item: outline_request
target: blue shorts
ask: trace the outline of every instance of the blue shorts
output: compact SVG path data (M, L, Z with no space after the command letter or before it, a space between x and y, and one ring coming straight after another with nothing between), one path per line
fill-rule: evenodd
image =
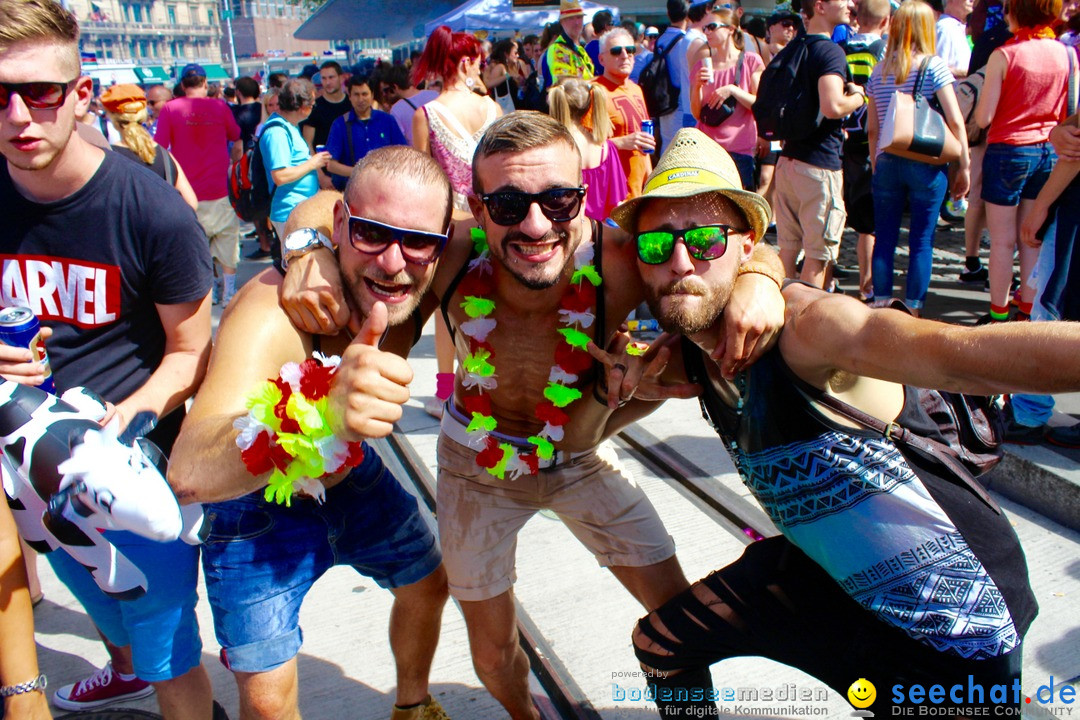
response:
M148 592L140 598L133 600L117 600L102 592L86 569L63 550L57 550L47 554L47 558L59 578L72 592L104 635L116 646L131 646L135 674L147 682L157 682L180 677L200 663L202 646L196 614L199 549L179 541L160 543L124 531L107 531L102 535L111 542L146 575Z
M1018 206L1021 199L1035 199L1045 184L1057 160L1056 153L1048 142L1031 145L1019 146L996 143L987 146L983 160L981 197L986 202L1002 206Z
M204 506L211 531L203 547L203 562L208 598L212 608L222 661L231 671L264 673L294 658L303 643L298 614L305 595L319 578L334 565L349 565L387 589L415 583L432 573L441 563L441 554L431 527L419 510L416 498L405 490L384 465L374 450L365 445L365 460L345 480L328 490L322 506L310 499L293 497L291 507L265 502L262 490L234 500Z

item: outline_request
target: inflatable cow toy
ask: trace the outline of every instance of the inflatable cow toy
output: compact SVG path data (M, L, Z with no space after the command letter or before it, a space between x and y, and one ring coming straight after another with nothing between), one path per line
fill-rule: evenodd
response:
M97 420L104 416L105 405L95 394L77 387L58 398L35 387L4 381L0 385L0 460L4 489L21 535L37 552L65 551L85 567L105 593L123 599L132 599L146 593L146 576L100 533L100 529L126 530L153 540L172 541L181 538L192 544L199 544L203 518L200 505L180 506L165 479L167 460L154 444L140 437L129 446L118 439L114 428L99 426Z

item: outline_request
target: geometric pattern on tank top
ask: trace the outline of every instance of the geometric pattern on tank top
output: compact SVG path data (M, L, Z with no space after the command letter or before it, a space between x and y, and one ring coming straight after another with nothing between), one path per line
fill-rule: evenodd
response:
M734 448L741 477L775 524L824 568L854 600L893 626L940 651L971 659L993 658L1014 649L1020 640L1001 592L960 533L936 503L893 443L882 438L868 438L832 431L813 438L749 454ZM944 532L926 534L912 547L880 526L863 535L862 551L880 552L878 558L856 572L841 577L828 557L831 551L842 555L847 550L823 530L815 533L815 525L827 520L851 520L856 527L862 510L892 493L905 494L905 506L934 519L927 526Z

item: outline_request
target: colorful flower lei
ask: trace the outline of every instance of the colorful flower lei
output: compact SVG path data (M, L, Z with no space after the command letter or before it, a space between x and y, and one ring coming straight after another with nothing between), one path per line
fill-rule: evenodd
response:
M341 358L337 356L327 357L317 352L312 357L300 363L289 362L282 366L279 377L260 383L247 399L248 415L238 418L233 425L240 432L236 439L244 464L250 473L256 476L271 472L264 495L266 501L291 506L291 496L302 490L322 503L326 490L319 480L322 476L358 466L364 458L362 442L343 442L333 434L326 416L329 388Z
M574 255L574 272L569 286L560 301L560 322L566 326L558 330L562 338L556 346L555 357L541 401L536 406L535 416L546 424L537 434L527 439L533 447L529 452L520 452L511 444L499 441L493 434L497 427L488 393L497 387L493 348L486 340L497 324L492 316L496 303L489 297L494 289L490 254L484 230L473 228L471 235L478 257L471 261L469 269L460 286L465 299L461 305L469 319L459 327L469 340L469 353L463 363L465 389L475 388L479 394L464 397L462 401L470 421L466 429L474 439L471 446L482 449L477 455L477 464L499 479L538 472L540 459L549 460L554 454L554 444L562 440L569 417L564 409L582 396L581 391L571 386L593 362L586 348L590 337L578 328L589 328L595 320L596 289L603 281L592 262L594 249L591 242L580 244Z

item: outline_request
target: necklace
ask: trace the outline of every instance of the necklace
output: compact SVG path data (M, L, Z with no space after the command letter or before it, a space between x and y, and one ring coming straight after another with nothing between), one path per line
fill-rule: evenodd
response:
M462 383L466 389L476 388L477 394L462 398L466 413L470 420L466 430L470 437L470 446L481 451L476 456L476 463L498 479L539 472L539 460L553 458L554 444L563 440L565 425L570 418L564 409L582 396L581 391L571 386L593 362L586 348L590 337L580 329L588 329L595 320L596 289L602 281L593 263L593 242L582 243L575 252L573 260L575 269L570 282L559 303L560 336L542 399L536 406L535 416L545 424L539 432L527 439L532 448L522 452L509 443L499 441L495 434L498 422L492 415L489 392L497 387L493 348L486 340L497 324L493 317L495 302L490 296L494 289L493 273L488 244L483 229L473 228L471 237L478 256L470 262L469 270L460 284L464 299L461 305L469 319L459 327L469 340L469 353L462 364L465 374Z

